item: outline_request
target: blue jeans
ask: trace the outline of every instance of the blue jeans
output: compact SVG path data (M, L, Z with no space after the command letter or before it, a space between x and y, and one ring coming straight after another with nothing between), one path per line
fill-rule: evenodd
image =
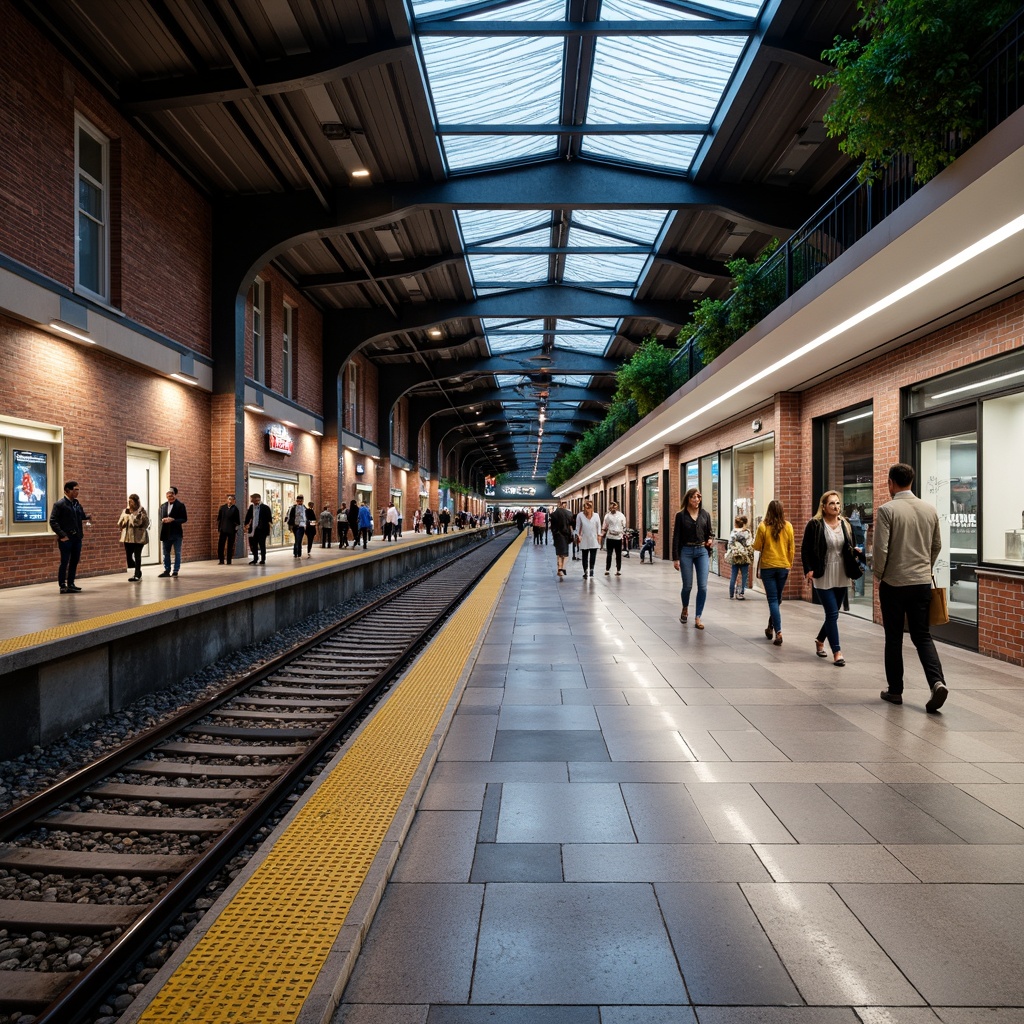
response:
M691 546L683 545L680 551L680 570L682 578L681 600L683 608L688 608L694 574L696 574L697 588L697 597L695 614L698 619L702 614L707 594L707 582L709 571L709 552L705 546Z
M173 571L178 572L180 568L182 543L183 537L180 533L167 540L162 541L163 561L165 571L172 572L171 557L171 551L173 547L174 557Z
M746 564L732 564L731 569L729 592L730 599L734 596L736 582L738 576L740 580L739 590L740 594L744 592L748 584L748 574L749 566Z
M790 570L786 568L761 568L761 575L762 582L768 602L770 623L775 633L781 633L782 629L780 604L784 587Z
M305 537L305 531L304 527L293 527L293 557L301 557L303 544Z
M69 536L65 541L58 540L58 545L60 556L60 565L58 575L58 583L61 588L75 585L75 577L82 549L82 535Z
M838 627L839 611L848 590L847 586L830 589L814 589L825 612L825 618L816 638L817 642L821 643L827 639L833 655L841 650Z

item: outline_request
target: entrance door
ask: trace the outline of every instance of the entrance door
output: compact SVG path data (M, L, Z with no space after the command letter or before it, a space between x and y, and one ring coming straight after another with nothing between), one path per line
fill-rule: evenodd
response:
M978 592L974 569L978 560L978 503L976 405L965 409L924 417L914 422L916 466L920 497L934 505L938 511L943 548L935 567L936 585L947 587L950 624L931 628L936 638L977 649Z
M134 493L139 495L140 500L150 517L151 523L149 532L150 542L142 549L142 562L146 564L154 564L160 561L158 512L162 500L160 490L160 462L158 453L140 449L131 449L127 457L127 494Z

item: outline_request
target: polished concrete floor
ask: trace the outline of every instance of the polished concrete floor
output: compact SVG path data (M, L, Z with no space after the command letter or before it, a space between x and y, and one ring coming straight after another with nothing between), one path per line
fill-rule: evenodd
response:
M798 601L783 604L785 644L777 648L765 639L766 603L758 593L730 602L724 581L711 579L704 632L679 624L679 582L669 565L625 561L622 576L604 577L603 552L594 579L555 577L553 548L526 545L521 552L333 1024L925 1024L1022 1024L1024 1017L1024 670L940 644L951 696L940 715L925 714L926 685L908 639L905 705L882 704L882 630L864 619L841 617L845 669L813 656L820 608Z

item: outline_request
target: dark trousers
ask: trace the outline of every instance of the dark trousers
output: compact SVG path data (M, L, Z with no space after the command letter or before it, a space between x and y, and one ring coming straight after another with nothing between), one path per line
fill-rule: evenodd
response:
M614 552L617 572L621 571L622 553L622 539L613 539L605 537L606 557L606 572L610 571L612 563L612 557Z
M317 529L315 526L309 526L307 525L305 533L306 533L306 540L307 554L310 554L312 548Z
M82 547L82 539L80 534L58 542L60 554L60 564L58 576L59 587L74 585L77 568L80 558Z
M321 548L325 547L330 548L332 545L332 528L321 528Z
M593 575L594 567L596 562L597 548L589 548L585 549L581 548L580 553L584 575L589 571L590 575Z
M218 561L226 561L230 565L234 553L236 533L233 531L229 533L219 532L218 547Z
M293 530L293 557L301 557L304 538L305 538L305 531L304 527L295 527Z
M338 541L339 547L348 547L348 526L347 522L340 522L337 527L338 531Z
M266 535L253 536L249 535L248 541L253 563L259 561L265 563L266 555Z
M943 670L930 632L928 619L931 591L931 584L924 584L899 587L880 582L878 590L885 638L884 649L884 661L888 690L895 694L902 694L904 687L903 638L905 620L918 655L929 687L944 681Z
M359 527L359 537L364 548L366 548L372 534L372 527Z
M392 538L392 523L385 521L383 527L383 541L390 541Z
M141 579L141 555L144 544L138 543L124 543L127 569L131 570L134 569L134 576Z

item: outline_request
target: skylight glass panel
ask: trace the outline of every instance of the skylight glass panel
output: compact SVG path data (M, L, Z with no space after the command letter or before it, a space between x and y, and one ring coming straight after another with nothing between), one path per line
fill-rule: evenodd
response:
M568 283L605 283L609 286L629 284L635 286L649 257L645 252L636 254L605 254L601 255L581 254L567 254L565 261L564 280Z
M475 282L479 282L482 286L509 283L517 284L546 282L548 278L548 257L541 255L468 255L467 260Z
M505 6L497 6L491 9L477 11L464 16L465 20L535 21L551 21L564 20L566 13L566 0L524 0L524 2ZM461 6L466 6L465 0L461 0Z
M557 152L557 137L553 135L442 135L441 140L449 169L454 172L524 162L554 156Z
M555 347L565 350L600 355L604 354L614 339L616 320L610 319L610 325L601 327L588 325L579 321L560 319L556 319Z
M468 244L477 244L484 241L495 239L525 231L550 223L552 213L542 210L456 210L456 215L464 241Z
M551 230L549 225L539 229L520 234L488 240L484 242L478 243L479 247L485 249L489 247L497 248L536 249L548 249L551 245Z
M588 387L592 379L591 375L552 375L551 379L553 384L557 384L574 387Z
M572 225L603 232L624 240L653 245L661 231L668 214L668 210L577 210L572 213Z
M439 126L450 124L557 124L559 112L563 39L558 36L495 37L491 36L439 36L421 35L419 39Z
M694 135L652 135L636 134L625 135L585 136L581 143L581 152L589 156L606 158L626 163L682 173L688 172L701 138Z
M487 341L490 352L495 355L531 350L539 347L539 341L537 337L532 335L526 335L508 334L510 335L488 336Z
M529 379L524 376L516 374L495 374L495 378L498 388L505 389L510 389L522 384L529 384Z
M670 6L651 3L644 0L602 0L600 16L600 20L605 21L613 20L620 21L642 20L646 21L663 20L678 20L685 21L702 20L699 15ZM714 7L715 3L710 3L703 6Z
M732 74L746 40L745 36L666 36L622 37L616 36L597 39L586 124L683 123L708 124Z
M539 349L544 342L543 332L544 324L543 320L521 320L486 318L482 321L488 346L492 354L498 354L529 349Z

